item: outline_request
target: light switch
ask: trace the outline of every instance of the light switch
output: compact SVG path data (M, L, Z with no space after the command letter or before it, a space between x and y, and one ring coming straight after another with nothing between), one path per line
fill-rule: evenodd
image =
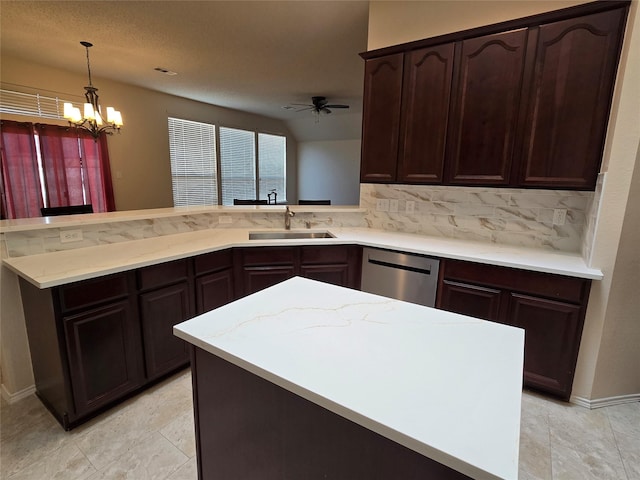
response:
M389 211L394 213L397 212L398 212L398 201L397 199L393 199L389 201Z

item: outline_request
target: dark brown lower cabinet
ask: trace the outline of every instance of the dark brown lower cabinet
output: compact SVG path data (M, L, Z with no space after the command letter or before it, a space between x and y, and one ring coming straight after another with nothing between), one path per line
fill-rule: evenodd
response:
M582 328L583 315L581 306L563 302L514 293L510 293L510 298L507 319L511 324L525 330L525 351L524 380L527 385L566 397L571 393L573 374Z
M174 336L172 330L173 326L192 317L192 302L188 282L181 282L149 292L139 295L140 317L142 327L147 377L153 379L187 364L189 360L187 346L184 341Z
M124 300L74 315L63 317L64 334L67 344L71 382L73 386L73 397L76 415L83 415L99 408L138 388L142 382L142 364L138 347L139 337L136 327L135 317L129 301Z
M200 255L194 258L195 282L196 306L196 313L201 314L221 306L234 300L235 297L233 279L233 258L231 249Z
M325 246L310 246L243 248L234 249L235 286L237 294L242 296L251 294L297 275L342 286L359 289L362 248L358 246L332 245Z
M449 280L444 280L440 288L441 302L442 308L452 312L493 321L499 321L499 315L501 291L493 288L461 283Z
M70 429L96 412L140 388L145 383L141 335L135 298L135 280L132 272L126 272L47 289L39 289L20 277L20 285L37 394L43 402L66 429Z
M438 293L437 308L518 327L525 329L524 385L566 399L570 397L591 280L452 260L443 260L440 267L441 279Z

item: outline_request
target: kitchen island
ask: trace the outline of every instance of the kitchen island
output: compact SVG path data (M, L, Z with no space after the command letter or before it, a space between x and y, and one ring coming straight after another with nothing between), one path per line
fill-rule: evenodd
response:
M392 479L431 478L517 478L524 333L519 329L296 277L175 326L173 333L191 344L199 475L201 479L218 478L324 478L343 479L366 478Z

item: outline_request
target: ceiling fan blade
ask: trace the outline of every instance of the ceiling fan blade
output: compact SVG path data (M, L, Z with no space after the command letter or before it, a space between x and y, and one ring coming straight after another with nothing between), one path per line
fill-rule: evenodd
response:
M289 105L296 106L313 107L315 106L311 104L292 103Z
M349 108L349 105L333 104L331 105L325 105L325 108L337 108L344 109Z
M308 110L313 110L316 108L313 106L304 106L301 108L295 109L295 112L307 111Z

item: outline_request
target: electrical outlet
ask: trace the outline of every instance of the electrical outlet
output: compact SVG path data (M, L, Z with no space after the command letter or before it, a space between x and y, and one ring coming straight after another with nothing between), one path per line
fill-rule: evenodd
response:
M219 218L219 224L231 224L233 221L232 216L228 215L220 215Z
M76 242L84 240L83 239L82 229L76 229L74 230L68 230L60 231L60 243L64 243Z
M415 210L415 201L406 201L405 204L405 212L408 214L413 214Z
M378 211L385 212L389 211L389 200L387 199L378 199L376 205L376 210Z
M553 220L553 225L558 225L560 226L565 224L567 210L565 209L554 209Z
M389 203L389 212L396 213L394 212L398 212L398 203L399 203L397 199L391 199Z

